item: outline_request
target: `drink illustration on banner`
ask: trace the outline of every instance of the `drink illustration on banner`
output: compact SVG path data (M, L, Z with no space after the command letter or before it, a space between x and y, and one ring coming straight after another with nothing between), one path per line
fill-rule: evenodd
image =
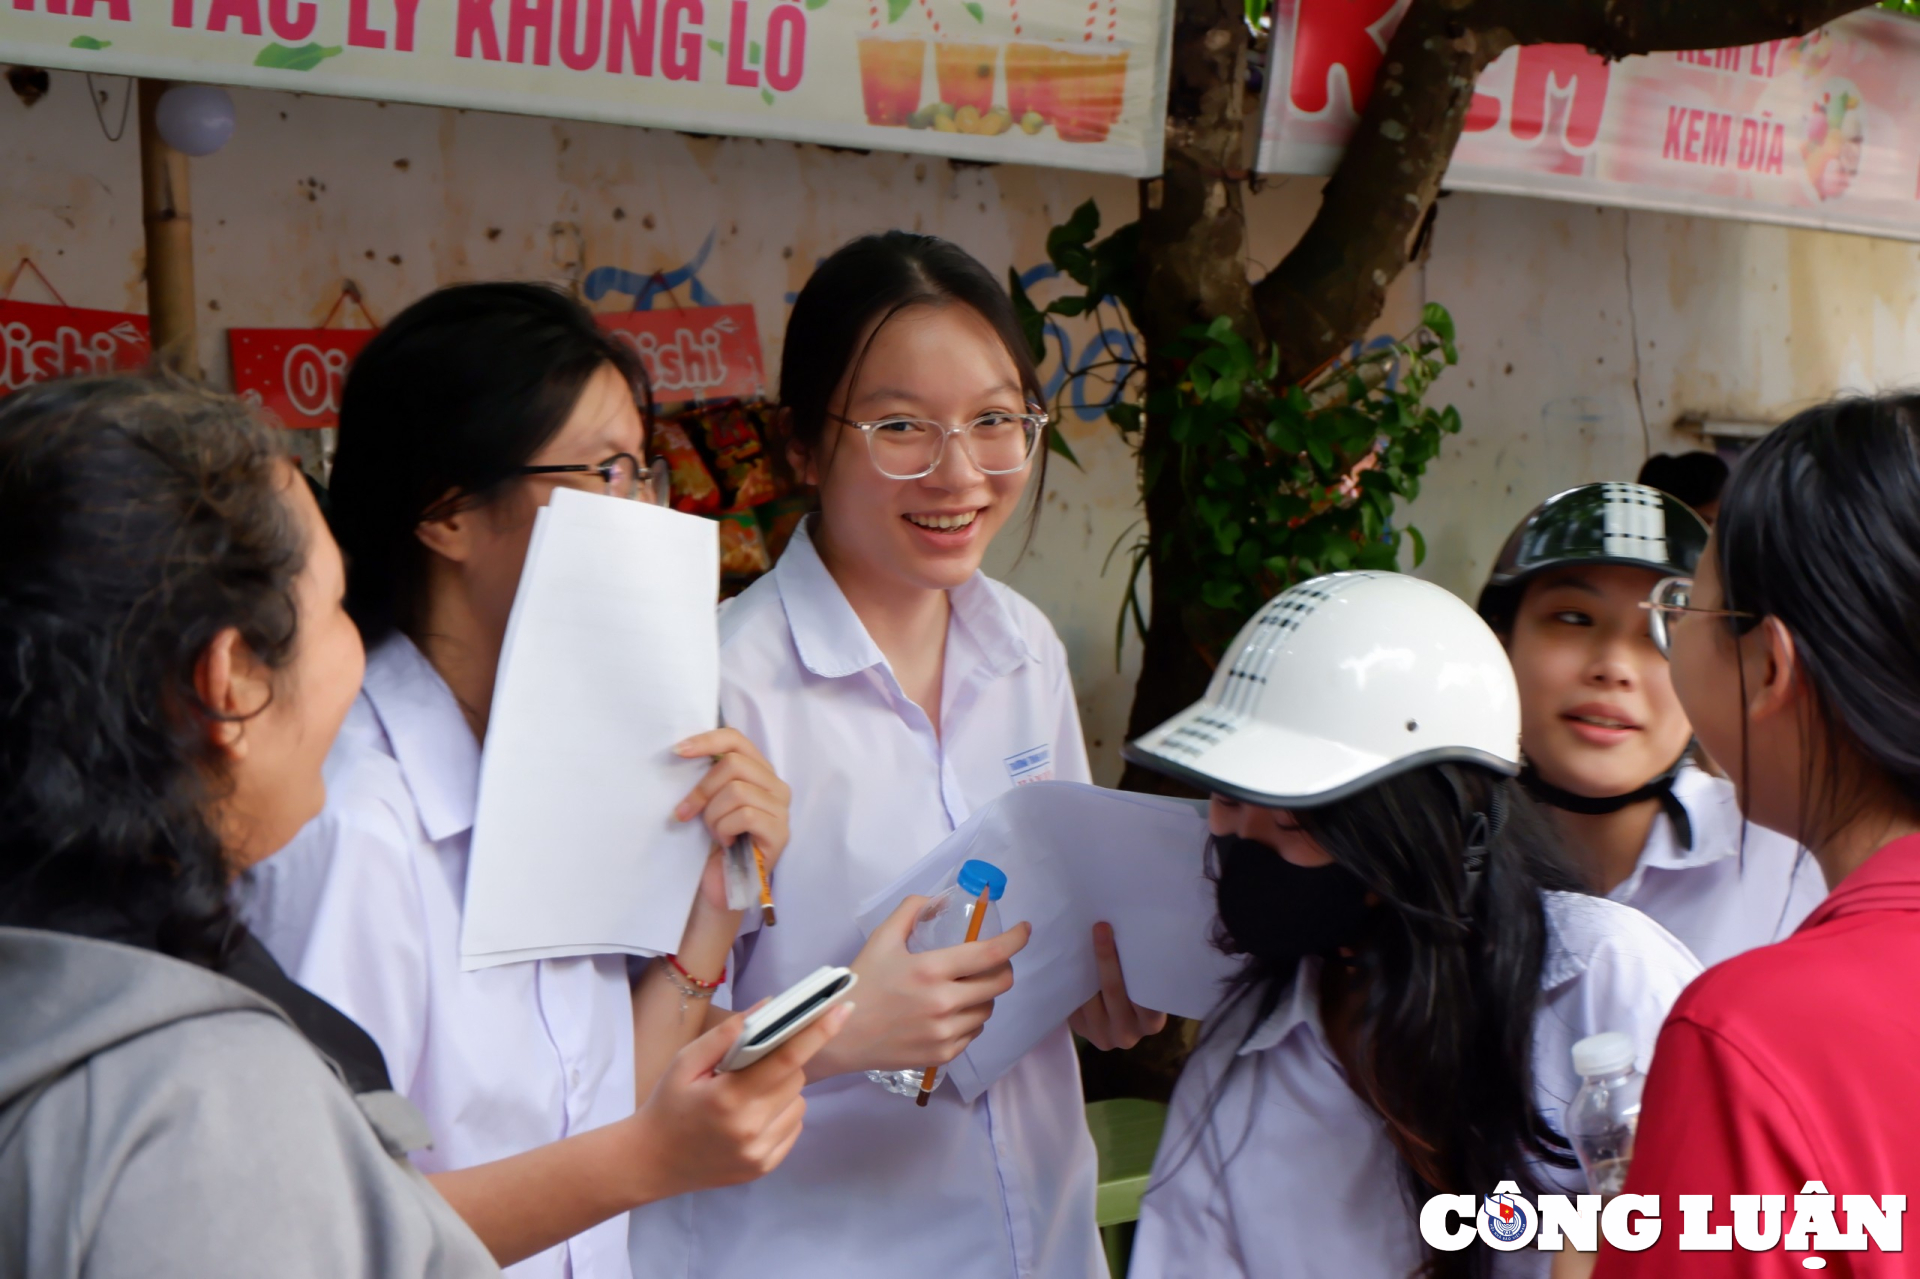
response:
M863 100L869 125L980 136L1040 136L1049 130L1060 142L1105 143L1127 109L1130 45L1120 39L1120 0L1089 0L1081 12L1078 0L1025 0L1029 10L1043 10L1043 33L1057 38L1042 40L1029 35L1020 0L1007 0L1007 13L990 18L984 4L970 0L946 10L947 0L869 0L868 29L857 36Z

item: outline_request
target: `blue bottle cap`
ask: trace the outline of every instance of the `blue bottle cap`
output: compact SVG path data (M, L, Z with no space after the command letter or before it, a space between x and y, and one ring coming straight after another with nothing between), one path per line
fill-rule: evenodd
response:
M1007 882L1007 874L989 862L975 859L966 861L959 870L958 885L965 892L976 897L983 891L988 892L990 901L997 901L1003 896Z

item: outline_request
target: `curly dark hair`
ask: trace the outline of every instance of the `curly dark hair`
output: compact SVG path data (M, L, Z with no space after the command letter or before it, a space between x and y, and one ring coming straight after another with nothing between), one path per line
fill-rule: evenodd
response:
M224 775L204 731L210 711L196 693L195 668L213 638L230 626L270 669L290 658L298 631L294 586L306 553L297 518L282 496L284 451L276 436L232 398L160 378L114 377L41 384L0 401L0 794L0 923L111 937L202 964L217 965L233 932L226 859L210 815Z

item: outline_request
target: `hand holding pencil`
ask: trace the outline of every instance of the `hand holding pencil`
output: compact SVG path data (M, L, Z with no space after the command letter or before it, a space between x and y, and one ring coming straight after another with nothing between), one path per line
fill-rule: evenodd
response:
M675 818L684 822L701 815L716 840L737 865L746 860L757 881L756 894L766 925L775 921L768 873L788 841L788 808L792 794L751 741L734 729L722 728L687 739L674 749L683 758L711 757L714 762L695 789L676 807Z

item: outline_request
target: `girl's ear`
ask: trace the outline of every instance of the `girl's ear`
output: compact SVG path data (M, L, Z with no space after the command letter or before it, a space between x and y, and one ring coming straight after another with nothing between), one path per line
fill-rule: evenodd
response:
M795 477L804 485L817 488L820 482L819 469L812 452L805 448L789 431L786 452L788 463Z
M459 493L450 490L428 509L446 512L421 521L414 529L415 537L431 551L454 563L464 563L474 556L477 509L458 502Z
M1747 668L1748 718L1757 723L1793 709L1798 699L1810 688L1799 664L1796 644L1791 633L1778 618L1768 617L1740 643L1740 658Z

